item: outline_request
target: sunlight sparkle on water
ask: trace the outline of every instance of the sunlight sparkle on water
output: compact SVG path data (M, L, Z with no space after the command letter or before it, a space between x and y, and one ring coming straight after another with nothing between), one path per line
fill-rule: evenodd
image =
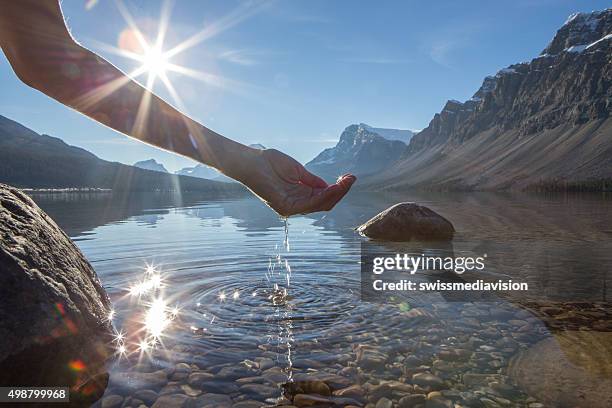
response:
M173 317L179 316L178 315L180 311L178 307L176 306L172 309L171 313Z
M170 323L170 320L168 316L166 304L162 298L156 299L148 310L145 317L145 327L148 333L149 333L155 338L159 338Z
M139 344L139 350L141 351L145 351L149 350L149 342L146 340L142 340Z
M125 338L125 334L122 332L118 332L115 334L114 341L118 343L122 343Z
M167 286L162 278L162 273L154 265L146 265L142 279L129 288L129 294L134 298L129 312L139 316L139 320L129 319L129 315L125 320L135 322L136 326L130 325L129 332L121 331L116 332L113 340L118 355L128 355L131 343L134 347L133 351L151 351L164 344L160 340L166 333L171 324L180 314L180 305L176 305L172 308L168 307L168 301L164 296L163 289ZM133 336L142 331L146 333L145 337L139 339L135 342ZM116 316L113 310L108 318ZM129 345L126 341L132 339Z

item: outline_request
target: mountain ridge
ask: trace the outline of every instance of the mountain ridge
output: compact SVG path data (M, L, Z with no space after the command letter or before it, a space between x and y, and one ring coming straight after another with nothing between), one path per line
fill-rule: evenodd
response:
M552 184L559 186L612 178L612 142L608 136L612 130L610 111L612 107L612 51L611 47L612 9L589 13L582 13L568 19L541 54L528 62L514 64L500 70L496 75L485 77L481 86L470 99L464 102L448 100L440 112L435 114L427 127L414 136L400 158L379 172L362 180L360 188L372 190L422 188L429 189L490 190L525 189Z
M224 183L151 171L115 162L110 162L99 158L92 153L79 147L69 145L59 138L38 133L13 120L0 115L0 182L12 185L19 188L45 189L50 188L91 188L110 189L120 191L199 191L218 194L234 194L246 190L239 185L231 186Z

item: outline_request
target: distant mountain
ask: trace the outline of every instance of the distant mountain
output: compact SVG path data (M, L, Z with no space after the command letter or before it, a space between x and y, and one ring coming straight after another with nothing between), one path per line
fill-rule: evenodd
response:
M216 177L221 174L217 170L213 168L203 164L198 164L193 167L186 167L182 169L175 172L175 174L180 175L195 177L206 179L212 179Z
M193 167L186 167L182 169L175 172L175 174L200 178L218 181L223 182L230 182L234 183L234 180L224 175L214 168L200 163ZM260 144L250 144L249 146L254 148L262 150L266 148Z
M383 169L395 160L399 159L406 148L406 143L397 139L409 139L413 132L391 129L374 128L362 123L348 126L342 133L336 146L324 150L312 160L306 164L306 168L328 181L333 181L340 175L349 172L359 176L377 172Z
M244 191L240 186L229 186L223 183L156 172L118 163L102 160L84 149L69 145L58 138L39 134L12 120L0 115L0 182L23 188L85 188L89 187L125 191L199 191L215 194L235 194Z
M136 162L133 166L136 167L147 170L155 171L164 173L168 173L167 169L162 165L164 164L159 163L154 159L148 159L150 160L145 160Z
M399 160L389 157L391 165L360 181L361 188L399 190L408 188L485 190L524 189L544 190L567 189L607 189L612 178L612 121L609 116L612 106L612 9L588 13L580 13L570 16L541 54L530 61L512 65L485 79L472 98L464 102L449 100L440 113L435 114L428 127L414 136Z

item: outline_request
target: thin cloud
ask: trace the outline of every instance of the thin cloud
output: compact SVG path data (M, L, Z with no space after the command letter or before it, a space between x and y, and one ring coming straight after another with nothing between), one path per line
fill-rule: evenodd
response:
M442 40L436 42L432 44L429 50L429 55L432 60L440 65L447 67L450 67L450 54L458 48L460 48L460 44L456 41L450 40Z
M435 37L424 40L421 48L433 61L440 65L448 68L452 68L453 62L453 56L462 49L468 47L473 43L473 39L484 29L486 24L481 21L477 22L462 22L453 26L449 26Z
M246 50L227 50L218 55L219 59L232 63L245 66L250 66L255 65L260 62L253 58L254 53L250 52Z

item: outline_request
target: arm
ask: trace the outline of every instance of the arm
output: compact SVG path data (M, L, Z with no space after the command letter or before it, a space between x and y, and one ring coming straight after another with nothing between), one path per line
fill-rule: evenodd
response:
M72 38L65 24L58 1L54 0L0 0L0 45L18 77L25 83L64 104L117 131L160 148L178 153L213 167L244 184L280 214L285 216L331 209L348 191L355 179L352 175L342 176L336 184L329 185L287 155L272 149L262 151L251 148L219 135L183 114L129 77L101 57L81 46Z

